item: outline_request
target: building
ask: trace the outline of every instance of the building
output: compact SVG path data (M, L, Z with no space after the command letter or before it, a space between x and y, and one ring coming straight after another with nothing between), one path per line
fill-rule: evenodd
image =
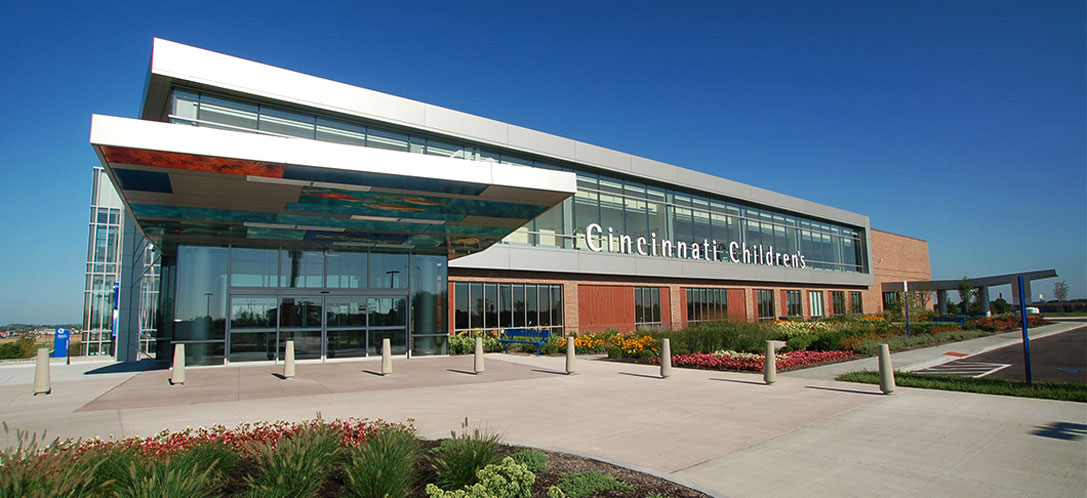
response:
M382 338L391 338L395 354L443 354L449 333L517 327L549 329L559 333L675 326L724 318L748 320L881 312L883 281L930 276L926 242L871 229L866 216L628 154L500 122L171 42L156 39L139 119L94 115L90 141L131 215L124 228L125 247L145 236L161 253L161 280L156 327L160 358L169 358L171 344L184 343L189 362L277 361L286 340L294 339L298 358L334 360L375 354ZM122 291L120 349L125 351L138 327L138 307ZM137 265L122 255L122 289L139 287L142 278Z
M114 355L113 320L115 285L121 281L121 237L124 225L124 207L116 191L102 167L94 166L92 173L92 183L88 245L84 294L84 308L79 355ZM158 275L157 256L154 246L145 242L135 247L141 253L137 260L145 277L137 290L139 294L139 349L144 355L151 351L155 333L155 313L158 303Z

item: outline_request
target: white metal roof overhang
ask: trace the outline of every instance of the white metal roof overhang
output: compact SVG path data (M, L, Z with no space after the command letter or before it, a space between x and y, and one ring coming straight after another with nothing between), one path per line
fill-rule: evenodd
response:
M481 251L577 192L574 173L503 164L471 161L316 141L98 115L93 115L90 142L142 233L155 244L167 250L177 244L241 245L255 247L320 248L377 248L447 255L452 258Z

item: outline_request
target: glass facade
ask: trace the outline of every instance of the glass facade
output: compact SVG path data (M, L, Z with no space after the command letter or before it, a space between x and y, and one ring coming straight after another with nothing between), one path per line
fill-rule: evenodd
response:
M808 291L810 315L812 317L820 317L824 316L823 291Z
M786 315L790 317L802 317L803 313L801 301L801 294L799 290L785 290L786 310Z
M773 290L763 289L756 289L756 295L757 311L759 320L776 320Z
M833 308L833 313L836 315L846 314L845 294L844 291L831 291L832 304Z
M863 305L862 292L852 291L850 294L850 312L854 314L864 314Z
M286 341L294 340L297 360L346 358L380 354L381 340L389 337L393 354L441 354L447 352L446 303L447 267L445 257L392 253L193 246L180 245L176 254L162 256L159 326L159 336L186 345L186 361L192 364L219 364L229 362L282 360ZM170 351L159 351L165 358Z
M659 287L634 287L635 321L635 325L637 329L648 328L659 328L662 326L661 317L661 292Z
M101 167L94 167L93 173L84 300L84 313L82 327L80 353L84 355L112 355L114 343L112 334L113 328L114 284L120 282L121 242L124 205Z
M728 314L727 289L686 288L687 322L692 323L704 321L716 321L727 320Z
M77 342L73 339L73 348L78 344L79 350L72 349L72 354L89 355L113 355L115 343L113 333L114 284L120 282L122 246L121 242L124 226L124 205L102 167L94 167L92 173L92 183L82 329ZM135 265L141 273L137 287L140 293L137 303L139 307L139 343L141 354L151 354L154 350L154 343L159 273L158 255L153 246L145 243L136 258Z
M454 287L454 332L500 331L507 328L549 329L555 337L563 335L564 329L562 286L554 284L507 283L455 282Z
M721 254L727 254L732 241L742 247L770 249L781 254L803 254L807 269L864 273L868 271L865 230L721 198L711 197L634 180L599 174L588 169L414 132L409 133L362 122L352 122L192 90L174 89L166 119L176 123L296 137L469 160L521 165L577 172L577 195L539 216L504 239L504 243L587 250L586 227L595 223L620 235L689 244L716 243Z

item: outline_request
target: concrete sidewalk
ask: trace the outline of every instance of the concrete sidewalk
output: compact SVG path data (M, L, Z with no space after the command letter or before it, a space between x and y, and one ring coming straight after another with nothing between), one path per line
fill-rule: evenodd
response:
M895 353L891 355L893 368L900 371L913 371L927 368L1022 342L1022 333L1018 330L974 339ZM844 373L863 370L878 371L878 357L870 357L862 359L783 373L778 375L802 378L832 380ZM1069 331L1084 326L1080 321L1062 321L1029 329L1030 339L1036 339Z
M579 360L577 376L562 375L564 358L488 354L486 374L471 376L471 356L397 360L392 377L371 376L375 361L299 366L299 379L277 380L277 366L236 366L188 370L189 385L169 387L163 371L98 375L89 380L54 382L54 395L33 397L25 384L0 385L0 417L13 429L3 444L13 444L15 428L64 437L151 435L165 429L260 420L350 417L363 417L402 421L413 418L421 436L444 437L464 420L502 433L507 441L589 455L687 482L721 496L1080 496L1087 485L1087 444L1076 428L1087 427L1087 410L1083 404L899 388L894 396L881 396L877 387L782 375L772 387L762 384L761 375L676 369L670 379L659 379L657 367L600 361ZM234 379L223 385L199 381L200 377Z

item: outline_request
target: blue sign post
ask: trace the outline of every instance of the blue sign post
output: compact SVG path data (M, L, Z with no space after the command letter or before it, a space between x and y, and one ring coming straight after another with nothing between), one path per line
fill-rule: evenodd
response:
M119 309L120 287L119 282L114 282L113 295L112 320L112 343L114 356L118 358L118 353L117 349L118 345L117 337L119 324Z
M1028 325L1025 296L1024 295L1024 284L1023 275L1018 276L1018 285L1019 305L1022 323L1022 330L1023 346L1025 365L1025 371L1026 381L1028 385L1032 385L1031 360L1030 362L1029 342Z
M53 348L54 350L53 357L58 358L63 357L68 358L68 349L70 337L70 333L67 329L57 327L55 331Z

